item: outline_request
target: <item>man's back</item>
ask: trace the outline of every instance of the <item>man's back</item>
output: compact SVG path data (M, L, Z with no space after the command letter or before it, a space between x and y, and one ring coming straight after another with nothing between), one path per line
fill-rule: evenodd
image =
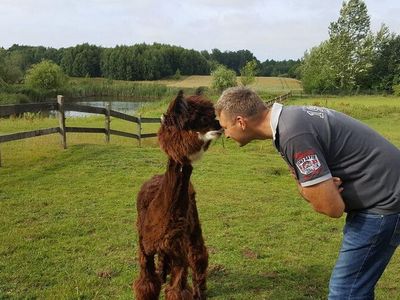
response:
M346 205L346 211L363 210L380 214L390 214L400 212L400 150L379 134L364 124L339 112L323 108L311 107L288 106L283 108L278 122L280 150L287 159L289 164L295 169L301 183L306 186L308 181L315 184L332 176L342 178L344 188L342 195Z

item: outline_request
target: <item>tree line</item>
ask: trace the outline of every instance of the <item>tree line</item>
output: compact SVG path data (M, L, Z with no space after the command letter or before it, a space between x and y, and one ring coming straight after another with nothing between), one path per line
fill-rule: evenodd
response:
M131 46L123 45L110 48L101 47L85 43L71 47L58 49L39 46L14 45L7 49L0 48L0 81L8 83L17 83L22 81L25 73L31 66L45 60L50 60L60 66L66 75L74 77L102 77L121 80L156 80L167 77L185 75L208 75L219 65L223 65L239 74L241 69L250 61L257 61L257 74L261 76L294 76L294 73L290 71L294 66L298 65L300 61L290 60L279 61L267 60L261 63L249 50L229 51L221 51L215 48L211 52L205 51L198 51L177 46L155 43L151 45L147 44L136 44Z

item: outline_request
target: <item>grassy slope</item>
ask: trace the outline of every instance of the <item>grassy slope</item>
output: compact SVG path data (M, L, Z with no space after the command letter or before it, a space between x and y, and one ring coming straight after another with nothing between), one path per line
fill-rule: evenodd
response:
M68 134L68 150L60 150L58 135L53 135L3 144L1 148L4 167L0 168L0 298L81 299L132 299L130 284L137 273L135 219L135 196L143 182L153 174L163 172L166 160L153 139L147 140L141 149L134 140L112 137L110 146L103 144L103 135ZM231 141L219 140L195 167L192 179L197 191L197 200L205 238L210 252L209 294L211 299L325 299L327 284L340 242L343 219L332 220L313 212L298 195L284 163L268 141L254 143L244 148L239 148ZM298 104L324 104L360 117L400 147L400 98L357 98L301 99L290 102ZM394 299L400 294L398 265L400 257L397 253L378 286L377 299ZM56 126L56 120L0 120L0 133ZM103 117L80 120L69 119L69 125L103 126ZM113 128L129 130L134 124L113 120ZM154 110L142 112L152 116ZM164 108L160 104L156 114Z

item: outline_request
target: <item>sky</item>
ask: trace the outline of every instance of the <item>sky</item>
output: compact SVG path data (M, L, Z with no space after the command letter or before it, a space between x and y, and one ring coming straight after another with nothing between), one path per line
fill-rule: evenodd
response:
M330 23L338 19L343 0L167 0L0 0L0 47L7 48L14 44L60 48L86 43L107 47L144 43L151 44L155 42L180 46L189 49L210 51L215 48L224 51L250 50L261 61L268 59L280 60L301 58L305 52L328 38L328 28ZM400 0L365 0L371 20L371 28L375 33L384 22L393 33L400 34Z

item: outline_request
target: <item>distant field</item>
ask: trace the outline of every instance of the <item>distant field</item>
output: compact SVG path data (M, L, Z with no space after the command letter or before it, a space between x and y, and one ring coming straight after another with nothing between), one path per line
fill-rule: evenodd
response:
M77 85L90 85L94 91L101 90L101 87L107 86L109 89L114 88L116 95L120 94L125 96L129 96L130 92L129 86L133 83L144 83L148 94L153 91L151 89L151 84L156 84L168 87L165 95L170 95L180 88L189 89L194 89L200 87L211 87L212 80L212 76L208 75L194 75L192 76L182 76L180 80L167 79L151 81L134 81L112 80L104 78L72 78L71 81ZM295 94L299 94L303 92L302 86L300 81L292 78L276 77L256 77L254 83L249 86L259 92L263 98L270 99L274 97L291 91ZM209 91L209 95L215 96L220 93L213 91ZM240 84L240 77L237 77L238 84ZM162 89L159 85L157 89ZM133 87L131 91L135 91ZM121 91L118 93L119 88Z
M249 86L257 90L262 90L272 92L272 93L292 91L302 91L301 82L297 80L292 78L274 77L256 77L256 82ZM177 81L175 80L162 80L155 82L165 84L168 86L172 87L195 88L201 86L211 87L212 76L200 76L196 75L194 76L189 76ZM240 76L236 79L240 82Z

